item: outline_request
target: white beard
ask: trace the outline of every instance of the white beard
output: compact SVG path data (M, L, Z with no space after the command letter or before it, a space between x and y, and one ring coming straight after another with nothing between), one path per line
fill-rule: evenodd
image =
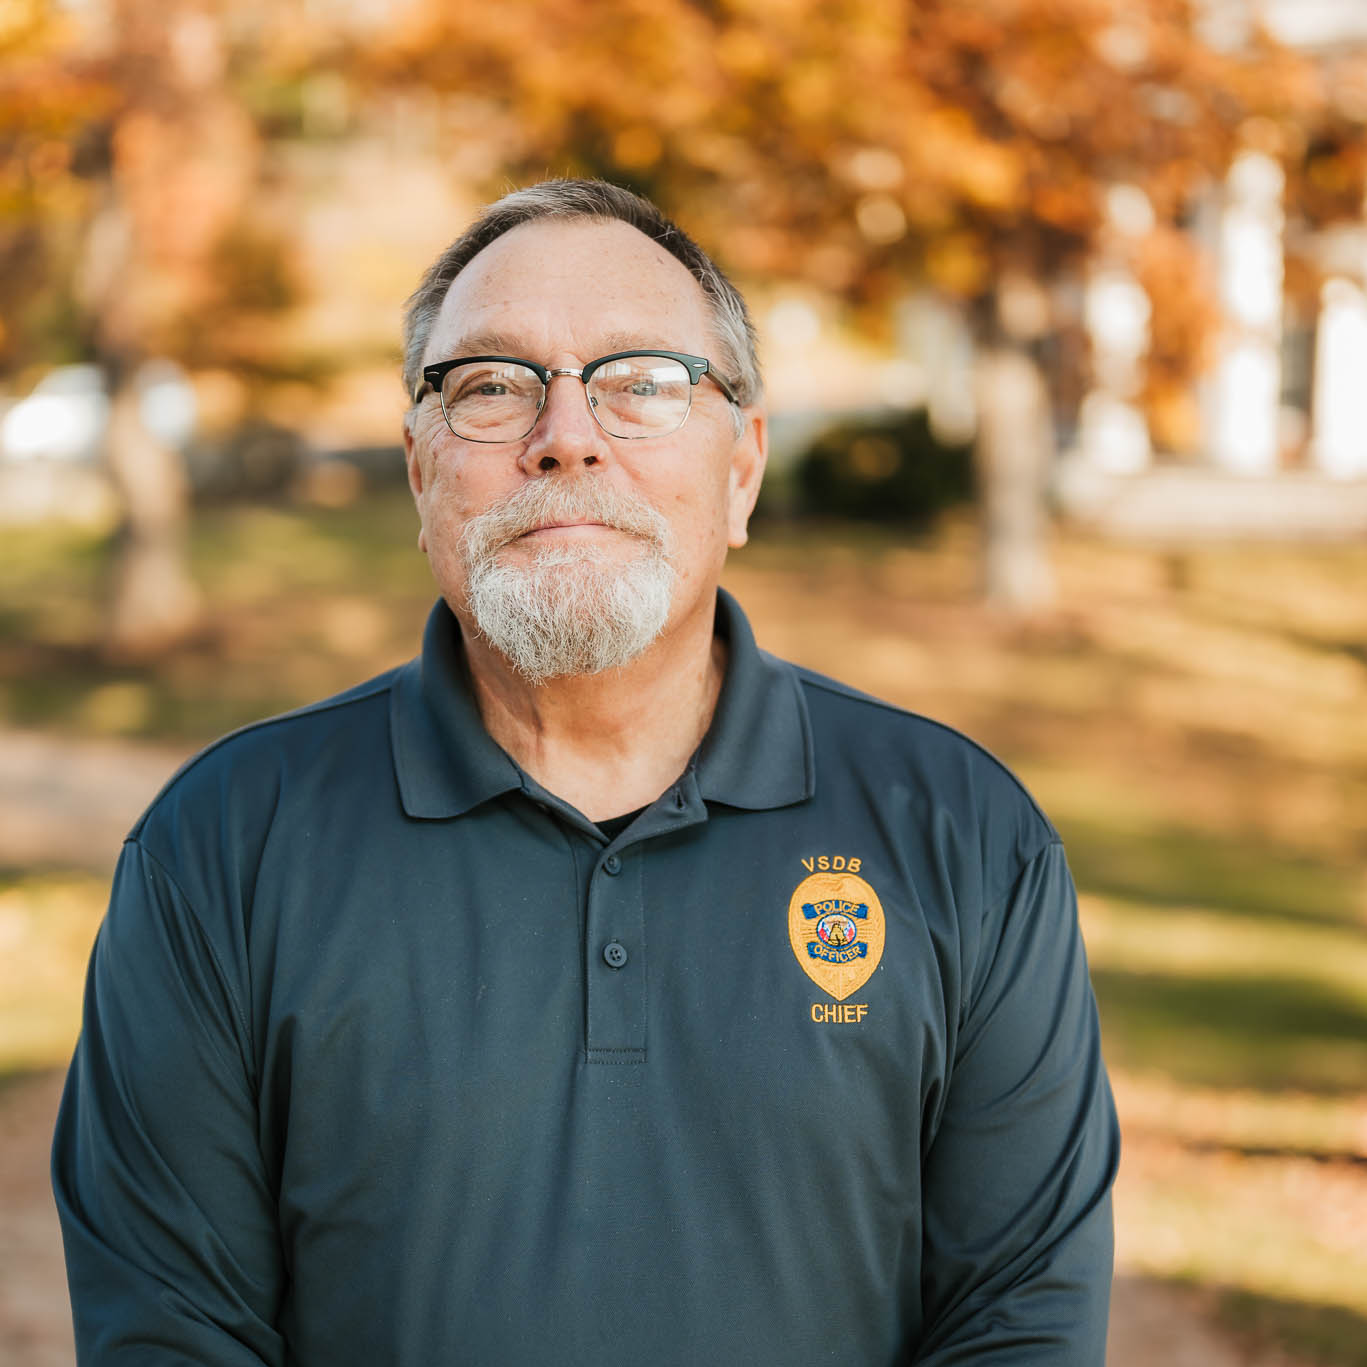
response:
M665 518L638 497L613 491L604 481L592 477L569 481L547 477L531 483L470 521L460 541L468 606L481 636L533 685L555 677L589 675L630 663L658 637L669 615L675 574L670 555L672 540ZM601 522L641 539L640 553L624 564L593 544L572 542L533 547L530 561L501 561L499 552L522 534L549 521L582 519Z

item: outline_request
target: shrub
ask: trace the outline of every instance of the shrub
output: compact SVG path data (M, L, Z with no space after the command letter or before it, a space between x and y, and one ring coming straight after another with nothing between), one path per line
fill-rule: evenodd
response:
M796 510L803 515L926 526L946 508L971 500L975 493L970 445L943 445L932 433L925 409L866 418L841 421L818 436L796 462L793 476Z

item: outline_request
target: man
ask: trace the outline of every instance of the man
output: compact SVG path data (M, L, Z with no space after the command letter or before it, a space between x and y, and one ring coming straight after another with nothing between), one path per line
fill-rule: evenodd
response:
M1008 772L959 735L759 653L739 607L717 588L726 549L743 544L765 459L765 427L751 327L740 297L700 250L650 205L608 184L554 181L504 198L438 260L409 304L404 445L426 553L441 591L417 661L315 707L239 732L187 765L132 831L91 965L85 1023L59 1123L53 1160L82 1362L225 1364L675 1364L1102 1363L1111 1257L1109 1195L1118 1147L1069 877L1055 832Z

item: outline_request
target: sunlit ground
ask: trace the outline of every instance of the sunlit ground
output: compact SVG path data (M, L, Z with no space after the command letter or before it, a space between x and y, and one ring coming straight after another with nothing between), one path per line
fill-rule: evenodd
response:
M1061 828L1071 855L1127 1144L1117 1203L1119 1259L1125 1271L1209 1287L1232 1328L1340 1364L1367 1364L1367 548L1153 551L1061 536L1055 548L1061 608L1030 628L1000 620L976 604L973 528L960 521L911 546L886 533L763 528L727 575L768 648L968 730L1016 766ZM235 724L341 688L412 653L432 596L405 495L395 491L342 511L216 510L200 518L194 562L212 607L203 639L155 671L107 668L92 651L105 549L82 534L49 530L8 535L0 548L0 722L79 734L198 741ZM63 1062L74 1038L84 964L105 891L93 876L18 868L0 881L0 1073Z

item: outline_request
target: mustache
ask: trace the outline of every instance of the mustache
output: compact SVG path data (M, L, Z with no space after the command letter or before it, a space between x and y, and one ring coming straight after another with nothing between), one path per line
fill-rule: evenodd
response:
M461 538L468 563L486 560L504 546L531 531L550 524L569 522L596 522L645 540L662 552L668 551L670 540L669 526L661 514L637 495L618 490L598 478L581 478L571 481L544 478L533 481L494 503L468 523Z

